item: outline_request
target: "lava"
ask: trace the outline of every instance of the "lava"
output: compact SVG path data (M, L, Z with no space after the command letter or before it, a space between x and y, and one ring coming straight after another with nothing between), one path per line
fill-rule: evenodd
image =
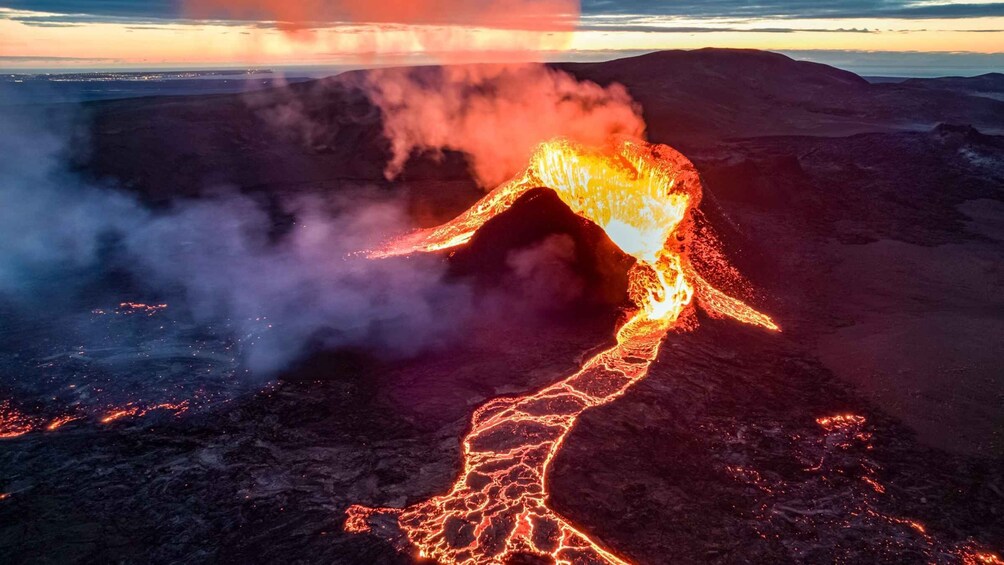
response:
M508 209L524 193L538 187L550 187L573 212L601 227L613 243L636 260L629 272L629 296L636 308L616 332L616 343L587 361L575 374L527 396L495 398L478 408L472 416L470 431L463 440L463 469L449 492L405 509L349 507L344 529L351 532L370 531L369 519L378 514L396 514L398 524L422 556L446 563L503 563L516 554L534 554L558 563L626 563L548 506L547 472L551 462L583 411L615 400L646 375L667 332L691 330L693 317L682 317L696 296L698 304L713 317L730 317L752 325L779 330L771 318L710 286L690 264L687 253L692 231L691 213L701 201L701 180L691 162L670 147L626 139L604 149L587 148L561 139L539 145L525 171L491 192L464 213L444 225L407 234L367 254L379 258L442 250L465 244L484 223Z
M817 418L816 422L825 430L829 432L859 427L864 424L866 420L863 416L852 414L840 414L831 416Z
M12 406L8 400L0 401L0 439L5 439L17 437L29 433L35 429L35 425L32 419L22 413Z
M99 421L103 424L108 424L117 420L129 417L141 417L151 412L158 410L166 410L175 412L175 416L189 410L189 401L185 400L178 403L162 403L144 407L133 405L129 405L119 408L113 409L105 414Z
M967 550L962 550L958 555L962 561L963 565L1004 565L1004 560L999 556L995 554L983 551Z
M54 432L71 422L84 419L84 415L80 414L72 415L66 414L53 418L46 423L46 419L38 416L28 416L15 409L8 400L2 400L0 404L0 439L5 439L19 437L29 433L41 430L48 432ZM110 408L102 416L93 416L101 424L108 424L127 417L142 417L154 411L162 410L174 412L176 416L186 412L190 409L190 403L187 399L179 402L165 402L157 404L143 405L132 403L120 407Z
M873 463L863 459L859 462L862 472L861 480L869 485L874 492L874 497L865 497L861 500L859 509L849 512L863 514L887 523L905 527L912 531L920 543L919 547L929 558L931 563L943 561L935 556L952 556L965 565L990 564L1004 564L997 554L975 547L972 543L949 544L930 533L924 524L916 520L893 515L880 511L876 503L881 496L886 494L886 488L879 480L877 471ZM849 450L855 441L867 450L872 450L872 433L865 430L866 418L859 415L846 413L817 418L816 423L827 433L825 442L842 450Z
M121 302L115 313L128 314L142 313L151 316L167 308L168 304L149 304L133 302Z
M79 420L82 418L79 416L75 416L67 415L55 418L46 425L45 430L51 432L57 430L66 424L73 421Z
M103 424L107 424L120 419L127 417L138 415L140 408L133 406L114 410L109 412L98 421Z

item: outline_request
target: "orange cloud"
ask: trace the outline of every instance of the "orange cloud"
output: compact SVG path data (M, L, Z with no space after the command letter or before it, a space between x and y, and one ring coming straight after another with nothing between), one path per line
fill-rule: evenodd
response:
M468 26L489 28L533 30L544 32L567 32L573 30L578 20L580 9L578 0L491 0L479 2L468 0L198 0L185 0L184 5L189 14L197 18L234 17L254 20L265 19L273 20L284 31L297 32L335 22L416 24Z
M350 23L381 29L375 41L384 44L391 36L412 45L407 51L430 54L444 62L455 63L483 60L486 53L494 60L535 60L541 51L561 51L570 44L580 15L580 6L578 0L237 0L184 0L184 6L189 16L200 19L224 18L271 22L299 46L292 49L301 52L328 48L345 42ZM358 43L358 36L348 42Z

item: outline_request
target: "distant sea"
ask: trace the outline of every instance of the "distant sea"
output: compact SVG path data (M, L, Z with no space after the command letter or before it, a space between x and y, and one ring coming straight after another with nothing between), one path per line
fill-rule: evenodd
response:
M334 68L276 71L268 70L199 70L130 72L114 71L74 72L69 73L18 71L0 72L0 104L80 102L152 96L241 93L333 75L347 69Z

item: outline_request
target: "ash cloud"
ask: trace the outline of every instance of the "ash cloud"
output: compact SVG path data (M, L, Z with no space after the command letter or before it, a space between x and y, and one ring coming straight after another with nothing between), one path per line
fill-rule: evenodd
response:
M50 317L98 306L82 298L71 304L98 273L113 268L126 273L144 293L170 303L172 309L186 308L197 323L233 332L242 345L244 362L254 373L266 375L285 368L311 345L372 347L383 354L406 355L450 340L463 324L470 297L466 287L444 281L444 265L434 257L375 262L352 254L405 227L401 208L386 199L312 196L284 200L281 213L295 220L279 231L267 208L249 196L224 192L202 199L177 202L168 210L152 211L126 192L85 182L66 169L67 135L40 129L41 117L19 116L8 108L0 118L0 306L29 315Z

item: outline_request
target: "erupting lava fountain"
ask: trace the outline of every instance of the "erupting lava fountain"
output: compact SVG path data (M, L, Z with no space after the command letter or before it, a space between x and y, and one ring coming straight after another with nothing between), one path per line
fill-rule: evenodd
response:
M680 318L694 301L713 317L727 317L776 331L777 325L767 316L710 286L692 267L687 256L693 231L691 214L701 199L701 179L690 161L670 147L633 140L622 141L605 150L590 149L561 139L539 145L525 171L488 194L465 213L442 226L413 232L369 253L373 259L441 250L465 244L484 223L508 209L524 193L538 187L550 187L573 212L597 224L619 248L637 260L629 272L629 297L637 308L617 331L615 345L588 360L578 372L533 394L493 399L476 410L463 443L463 469L449 492L405 509L349 507L345 527L349 532L368 532L376 514L396 514L398 524L423 557L446 563L504 563L514 554L529 553L551 559L555 563L626 563L548 507L547 473L549 465L583 410L611 402L646 375L665 335L672 329L688 330L694 325Z

